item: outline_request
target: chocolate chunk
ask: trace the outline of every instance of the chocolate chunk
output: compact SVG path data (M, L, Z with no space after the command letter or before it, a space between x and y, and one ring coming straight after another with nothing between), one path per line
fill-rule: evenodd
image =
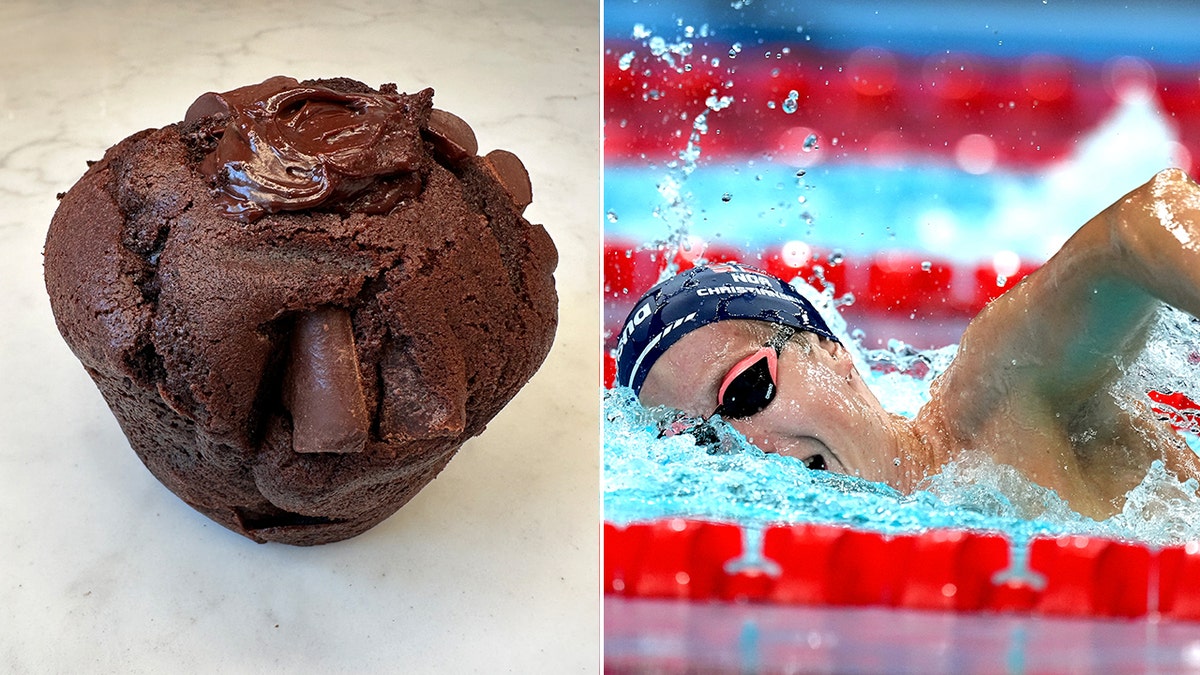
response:
M192 123L207 116L218 115L228 115L231 107L221 94L209 92L196 99L188 109L183 120L185 124Z
M523 212L526 207L532 202L532 187L528 173L520 159L512 153L504 150L494 150L485 155L490 167L515 203L519 211Z
M436 152L452 164L456 164L476 155L478 151L478 144L472 128L464 121L451 113L436 108L431 111L428 125L426 129Z
M328 452L339 453L362 452L366 443L370 420L366 407L350 315L345 310L325 307L299 315L293 330L284 396L292 414L293 426L293 449L299 453Z

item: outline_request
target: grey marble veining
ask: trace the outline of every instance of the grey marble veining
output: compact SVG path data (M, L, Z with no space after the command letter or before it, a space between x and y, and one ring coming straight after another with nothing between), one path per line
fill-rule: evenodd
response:
M98 3L11 1L0 6L0 205L0 597L0 670L12 672L257 672L262 670L389 672L575 672L595 670L599 665L598 403L599 54L598 3L545 0L377 3L260 1L215 7L152 2ZM158 484L138 462L92 383L57 334L41 281L41 247L56 200L107 147L135 131L178 121L197 94L260 81L275 74L309 77L350 76L373 85L395 81L404 92L435 86L437 105L470 121L484 151L499 147L517 152L531 172L535 200L525 215L545 225L559 248L560 329L555 347L539 373L483 435L470 441L437 479L394 517L354 540L308 549L250 543L201 517Z

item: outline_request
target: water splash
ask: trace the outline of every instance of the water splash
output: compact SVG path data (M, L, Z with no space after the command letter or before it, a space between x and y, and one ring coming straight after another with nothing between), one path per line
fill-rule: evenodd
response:
M702 157L702 145L709 130L709 115L726 110L738 100L729 92L735 85L733 79L726 77L709 93L704 102L704 108L693 113L683 113L679 118L687 134L686 144L666 166L668 172L655 185L661 201L651 212L651 216L665 225L665 234L659 238L651 238L639 248L661 252L666 263L659 280L665 280L680 270L674 252L687 250L694 214L691 205L695 200L686 187L688 179L696 170ZM617 66L623 70L635 69L639 59L665 64L677 74L690 73L695 65L720 68L720 57L695 56L693 38L709 36L708 24L697 27L678 21L682 33L673 37L657 35L643 24L634 25L632 37L641 42L641 50L636 49L622 55ZM642 96L648 101L661 98L666 91L657 87L647 89ZM741 43L732 43L725 54L731 61L743 51ZM702 255L691 261L697 265L706 262ZM732 193L723 193L723 202L730 202ZM792 92L791 100L794 107L799 93Z

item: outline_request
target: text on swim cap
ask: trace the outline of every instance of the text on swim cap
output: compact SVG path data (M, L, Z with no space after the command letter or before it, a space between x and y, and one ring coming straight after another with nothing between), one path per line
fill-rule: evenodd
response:
M653 313L653 300L642 304L631 318L627 322L622 331L616 349L616 359L619 361L624 348L629 338L635 329Z
M758 284L764 286L770 286L771 282L769 278L764 276L745 272L731 272L729 275L733 281L740 283L749 283Z
M720 287L703 289L697 290L697 295L702 297L711 295L744 294L749 293L768 296L794 303L793 299L770 288L725 285Z

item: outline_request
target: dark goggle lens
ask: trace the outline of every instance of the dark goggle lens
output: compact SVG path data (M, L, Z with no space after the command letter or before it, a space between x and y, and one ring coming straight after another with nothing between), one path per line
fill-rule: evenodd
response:
M761 412L774 398L776 391L768 359L763 357L737 375L727 386L715 412L723 417L732 418L745 418Z

